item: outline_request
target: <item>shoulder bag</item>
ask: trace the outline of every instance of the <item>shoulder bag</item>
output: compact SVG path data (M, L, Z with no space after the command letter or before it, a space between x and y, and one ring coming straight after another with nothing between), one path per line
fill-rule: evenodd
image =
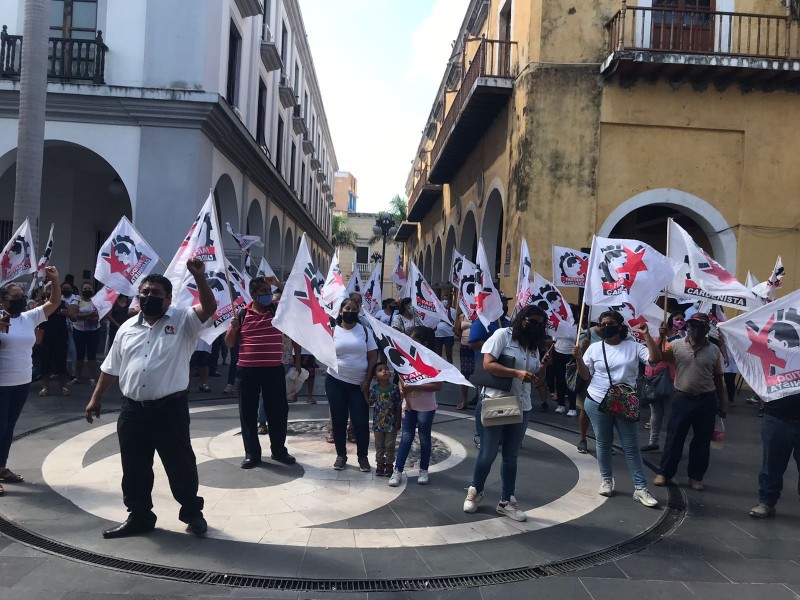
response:
M629 384L614 384L612 380L606 354L605 345L605 341L602 341L602 352L610 386L604 397L599 405L599 410L602 412L629 422L638 422L640 417L640 404L634 389Z
M518 396L510 391L513 378L497 378L508 381L508 389L495 388L507 393L495 395L490 397L483 394L481 404L481 419L483 427L488 427L521 423L523 418L523 413ZM513 356L501 354L497 361L510 369L516 367L516 360ZM529 361L529 352L526 352L525 366L527 370Z

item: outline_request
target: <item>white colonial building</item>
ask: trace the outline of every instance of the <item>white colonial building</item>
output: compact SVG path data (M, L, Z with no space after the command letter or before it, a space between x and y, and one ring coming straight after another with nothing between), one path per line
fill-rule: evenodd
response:
M51 0L48 89L40 236L45 236L50 223L55 222L54 264L80 281L86 271L93 272L97 248L123 214L129 217L167 263L211 190L215 193L222 228L227 220L238 231L263 236L265 248L253 250L256 260L263 254L279 275L289 274L301 235L305 232L316 264L324 270L333 249L330 241L333 175L338 166L297 0ZM9 239L13 210L24 0L0 0L0 239ZM233 238L223 232L227 255L237 263L241 258Z

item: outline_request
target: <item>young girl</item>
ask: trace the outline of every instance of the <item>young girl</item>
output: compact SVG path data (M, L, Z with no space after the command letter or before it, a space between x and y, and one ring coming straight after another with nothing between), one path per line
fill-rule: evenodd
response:
M389 486L396 487L400 485L405 464L417 429L420 437L421 454L419 469L418 484L423 485L429 483L428 470L432 447L431 434L432 425L437 407L436 394L441 388L441 383L437 382L418 385L406 385L400 380L400 393L403 400L402 434L397 454L397 458L394 471L389 479ZM408 332L412 340L423 343L429 349L434 350L433 330L423 326L416 326Z
M376 476L391 476L395 456L397 433L400 428L401 406L401 398L398 386L392 382L392 374L386 363L378 363L374 370L374 377L375 381L371 384L368 396L368 404L373 407L373 427L377 466L376 471Z

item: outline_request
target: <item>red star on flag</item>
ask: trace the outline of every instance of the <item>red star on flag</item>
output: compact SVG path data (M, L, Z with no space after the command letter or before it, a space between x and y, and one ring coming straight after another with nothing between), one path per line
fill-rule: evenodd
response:
M428 364L422 359L421 355L417 353L413 356L395 343L393 343L396 349L416 372L429 378L433 378L440 374L441 371Z
M301 303L305 305L311 310L312 322L315 325L322 325L327 333L332 336L332 332L330 328L330 321L326 312L316 299L313 289L311 281L308 276L305 276L307 297L305 299L301 298L298 298ZM339 275L339 279L341 282L341 278Z
M109 265L111 274L118 273L123 274L121 275L126 276L128 270L128 266L117 258L115 250L115 246L112 241L109 256L104 256L103 258Z
M707 262L707 267L700 266L700 269L704 272L716 278L723 283L729 284L735 281L735 278L705 253L701 251Z
M626 254L626 258L625 265L616 271L618 275L627 275L627 279L622 282L624 286L629 292L634 284L637 276L640 272L644 272L648 270L644 260L646 249L644 248L638 251L633 251L623 245L623 249Z
M584 259L577 256L579 263L579 269L577 274L580 276L586 276L588 269L588 258Z
M747 330L748 337L752 343L747 352L759 358L761 362L763 372L766 380L770 377L771 368L774 366L783 369L786 365L786 361L777 357L767 344L768 337L775 320L775 315L773 314L765 325L761 329L758 333L754 332L749 326Z

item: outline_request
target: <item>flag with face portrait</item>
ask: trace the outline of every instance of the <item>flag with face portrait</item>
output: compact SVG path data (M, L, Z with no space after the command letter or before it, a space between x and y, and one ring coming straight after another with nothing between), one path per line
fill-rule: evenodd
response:
M394 370L405 384L412 385L418 385L437 382L449 382L453 384L474 387L464 377L458 369L437 354L420 343L413 340L403 333L391 328L368 314L367 319L374 333L380 352L385 356L387 364ZM411 266L408 273L411 275Z
M91 302L98 312L98 320L102 320L110 311L120 295L119 292L106 285L91 298Z
M224 275L224 254L220 234L213 193L211 192L190 228L182 243L165 271L164 276L171 281L173 288L173 296L178 297L180 291L186 282L193 279L186 266L187 261L193 257L204 261L207 273L212 272Z
M424 278L419 269L413 261L409 261L407 283L401 294L402 298L409 297L418 315L426 327L434 328L442 321L452 324L449 313L444 307L430 285Z
M396 286L398 291L402 290L406 286L407 279L405 271L403 267L400 254L398 253L396 257L395 265L391 277L393 282Z
M363 302L363 306L366 312L373 315L381 310L382 298L381 286L380 282L381 276L381 262L377 261L369 279L364 286L362 296Z
M252 247L263 247L264 245L259 236L243 234L234 232L232 227L229 222L226 222L226 228L228 232L235 240L240 250L245 251Z
M325 364L337 370L337 356L329 316L320 301L321 292L305 236L303 233L293 267L285 285L273 324L281 331ZM338 254L334 258L338 266Z
M639 310L629 303L611 306L595 306L591 307L590 316L590 321L595 322L599 322L600 316L604 311L613 310L620 313L628 326L630 338L641 344L645 344L644 339L637 330L638 326L642 323L646 323L648 327L648 332L654 340L659 337L659 328L664 319L664 308L652 303L643 310Z
M461 263L459 271L458 296L458 303L462 312L473 322L478 318L477 313L477 302L478 284L477 280L478 268L476 264L461 256Z
M124 215L113 231L100 248L98 253L94 275L96 279L113 289L126 296L137 296L140 281L150 273L158 263L159 257L153 249Z
M37 269L37 262L34 251L32 230L27 218L7 243L0 254L0 285L13 281L25 275L35 273Z
M38 261L36 274L32 280L28 292L29 297L32 295L35 289L43 285L44 277L44 269L49 265L54 243L53 232L54 234L54 224L51 224L47 243L44 251Z
M686 231L671 219L668 224L670 240L669 247L669 257L675 262L679 263L680 268L669 285L668 294L682 302L707 301L747 311L760 304L753 293L697 245Z
M635 240L606 238L595 236L592 245L584 297L587 305L611 306L627 303L639 310L643 310L653 302L673 279L680 266L645 243Z
M493 277L481 237L478 243L478 248L476 257L478 270L477 272L476 309L477 315L485 327L489 327L490 323L499 319L503 314L503 310L502 301L499 292L493 282Z
M521 242L520 261L519 267L515 301L515 305L513 310L513 314L517 313L519 309L528 304L528 299L530 292L530 287L531 259L526 239L524 237Z
M361 279L359 270L356 268L353 273L347 285L346 290L348 294L355 292L355 293L362 294L364 287L364 285Z
M557 286L564 287L585 287L589 261L589 255L579 251L569 248L557 246L553 246L552 249L553 254L552 258L553 262L553 281Z
M339 262L338 248L334 253L330 265L328 274L321 289L321 293L322 303L327 313L334 318L338 317L341 304L348 294L343 278Z
M571 308L557 288L538 273L534 271L532 280L528 282L528 292L524 298L525 304L521 305L520 309L531 304L543 310L547 314L546 329L547 335L554 338L575 339L577 335L577 330Z
M775 299L777 290L781 288L782 286L785 273L781 258L779 255L774 268L767 280L754 286L752 290L757 296L771 301Z
M724 334L727 348L732 354L743 378L761 399L769 401L800 393L800 289L775 301L716 325Z

